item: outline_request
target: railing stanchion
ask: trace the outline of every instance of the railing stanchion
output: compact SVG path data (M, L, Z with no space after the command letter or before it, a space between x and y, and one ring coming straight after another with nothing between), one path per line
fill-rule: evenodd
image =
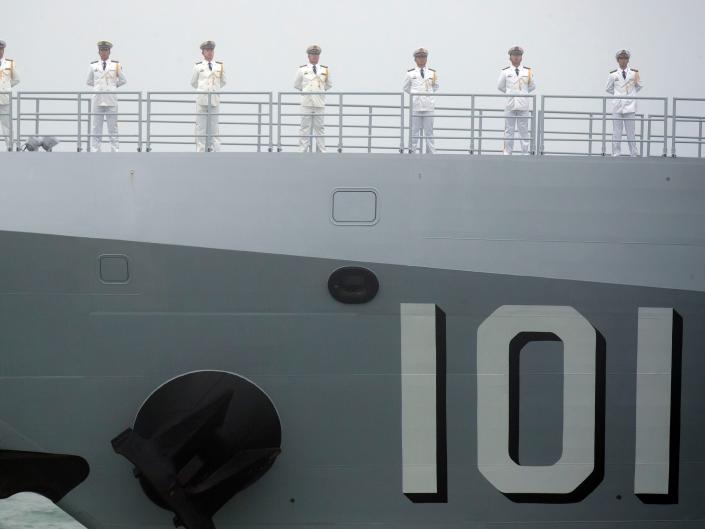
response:
M211 133L212 135L211 126L211 96L212 92L208 91L207 94L207 99L206 122L206 145L205 152L212 152L212 142Z
M8 149L8 151L12 151L14 142L13 129L13 95L10 91L8 95L9 101L8 114L8 122L9 126L8 131L8 136L6 139L6 146Z
M414 123L413 116L414 96L410 94L409 115L409 125L408 148L408 152L412 154L415 150L413 133Z
M671 149L671 156L675 158L677 156L676 151L676 143L677 121L678 121L677 114L677 106L678 98L674 98L673 102L671 130L671 140L672 144ZM666 131L664 128L664 136L666 135Z
M142 153L142 134L143 130L142 101L142 92L139 92L138 97L138 144L137 151Z
M702 118L699 122L698 146L698 158L702 158L703 136L703 121Z
M338 153L342 153L343 149L343 96L341 93L339 96L339 101L338 124L338 147L337 149Z
M606 157L606 118L607 98L603 96L602 101L602 140L601 155Z
M151 153L151 130L152 118L151 113L152 115L151 108L151 92L147 92L147 112L146 135L146 151Z
M668 127L668 99L664 97L663 102L664 106L663 113L663 132L664 130L663 139L663 157L668 157L668 140L666 131Z
M91 127L94 117L92 114L92 99L89 97L87 100L87 109L88 113L86 117L86 123L87 127L86 136L86 146L85 148L86 152L90 152L91 146L91 139L92 129Z
M372 153L372 136L373 114L373 107L369 105L368 110L368 153Z
M17 107L16 111L17 115L17 120L16 143L16 150L19 151L21 150L21 120L22 122L21 115L21 100L22 92L17 92Z
M588 137L588 155L592 157L593 151L593 113L589 113L589 125L588 130L589 128Z
M646 153L647 157L651 157L651 153L652 131L652 116L649 115L647 121L647 144Z
M482 155L482 146L483 138L482 134L483 128L483 110L479 108L478 115L478 155Z
M470 111L471 115L470 126L470 150L469 148L470 155L473 155L475 150L475 95L473 94L470 98Z
M643 157L644 153L644 114L640 114L640 157Z
M277 98L278 96L277 109L277 152L282 152L282 133L281 135L282 129L282 94L278 92Z
M257 132L257 152L261 152L261 142L262 120L262 103L258 103L257 108L258 108L257 117L258 115Z
M82 152L81 142L82 144L82 97L81 93L77 93L77 133L76 144L77 152ZM90 129L90 123L89 125L89 131Z
M272 92L268 92L268 129L269 139L268 152L272 153L273 149L273 97Z
M400 143L399 152L403 154L405 146L404 147L405 127L405 96L404 92L401 92L400 103L400 133L399 135L400 139Z

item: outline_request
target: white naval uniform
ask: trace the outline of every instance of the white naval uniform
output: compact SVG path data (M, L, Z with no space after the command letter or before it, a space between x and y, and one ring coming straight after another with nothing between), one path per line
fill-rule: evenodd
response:
M121 64L117 61L109 59L105 61L100 60L92 62L89 69L87 85L93 87L95 93L93 97L92 111L93 115L91 138L91 152L100 152L101 148L103 129L103 121L107 122L107 127L110 138L112 152L119 152L118 117L118 100L115 90L127 82Z
M633 99L614 99L613 104L613 135L612 150L613 156L619 156L621 152L621 142L623 129L626 128L627 137L631 156L636 157L638 153L635 137L635 123L637 108L637 102ZM639 71L628 67L624 70L618 69L610 72L606 86L606 90L609 94L622 97L634 95L642 89Z
M213 61L201 60L194 65L191 82L191 86L198 91L204 93L198 95L196 101L196 144L198 152L213 151L220 151L219 126L219 113L220 97L217 93L227 83L223 63L219 61ZM206 146L208 134L210 134L210 144Z
M11 118L10 113L11 108L10 101L11 94L1 93L4 92L11 92L11 88L18 84L20 80L14 60L3 58L0 61L0 135L5 141L7 150L11 150L12 146L12 139L10 136L10 122Z
M329 68L321 64L314 65L310 63L299 67L293 87L303 93L300 110L302 115L301 119L300 138L299 144L301 152L305 152L311 148L311 137L314 136L317 152L326 152L324 135L325 107L325 94L306 94L306 92L321 92L329 90L332 86Z
M413 96L413 109L411 117L412 144L410 147L414 153L419 152L420 141L422 133L426 144L426 153L434 154L435 150L433 135L433 129L435 106L435 98L431 95L428 96ZM417 92L424 92L432 94L440 89L436 70L424 66L423 68L417 67L408 70L405 79L403 89L406 93Z
M518 129L521 141L522 153L528 156L530 147L529 122L531 103L529 97L510 97L507 101L505 113L504 155L512 155L514 144L515 130ZM509 95L528 95L536 89L533 72L530 68L522 65L518 67L510 66L501 71L498 81L498 90Z

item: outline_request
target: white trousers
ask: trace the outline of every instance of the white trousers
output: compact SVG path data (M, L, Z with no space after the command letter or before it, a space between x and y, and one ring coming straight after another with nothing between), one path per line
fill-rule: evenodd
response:
M321 107L301 106L301 115L302 113L301 122L299 148L300 152L307 152L311 146L311 137L316 144L316 151L322 153L326 152L325 141L324 120L325 108Z
M117 110L117 106L93 106L93 122L91 142L91 152L100 152L101 148L104 120L107 124L108 134L110 138L111 148L111 152L119 152L119 140L117 118L118 120Z
M529 117L530 113L527 111L505 111L504 155L512 155L514 148L515 132L518 128L522 152L523 155L528 155L530 146L529 123Z
M219 136L219 107L210 105L210 116L208 113L208 105L197 105L196 126L196 140L197 152L206 152L207 135L210 134L209 150L215 152L219 152L221 148Z
M629 146L630 156L634 157L638 156L637 146L635 139L635 123L636 113L627 113L621 114L615 113L613 116L613 132L612 155L616 157L621 155L621 145L623 129L626 129L627 138Z
M12 143L10 135L10 104L6 105L0 105L0 138L4 139L8 152L12 147Z
M435 148L433 132L434 120L434 111L417 111L412 114L411 120L412 142L412 152L416 153L420 152L420 146L422 150L421 138L423 133L426 147L425 151L428 155L435 153Z

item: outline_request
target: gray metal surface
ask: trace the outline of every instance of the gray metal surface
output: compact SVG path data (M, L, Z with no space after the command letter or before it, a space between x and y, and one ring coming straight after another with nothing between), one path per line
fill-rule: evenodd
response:
M167 529L172 518L145 499L126 462L112 452L109 440L131 424L145 397L170 378L193 370L214 369L235 372L254 381L273 399L283 423L282 455L264 478L231 501L214 519L219 529L316 527L397 529L500 528L700 528L705 523L704 396L705 299L704 254L705 183L702 162L681 160L532 159L391 156L221 155L105 155L98 171L89 157L77 154L8 156L0 182L0 244L6 257L0 263L0 447L80 454L91 464L91 476L60 503L89 529ZM493 412L492 402L478 410L478 329L496 310L507 306L570 307L591 325L597 338L596 398L594 470L586 487L563 503L555 495L518 498L499 492L478 468L478 414ZM403 492L402 423L402 304L435 304L445 313L447 503L413 503ZM676 471L680 485L670 503L649 503L635 495L639 308L673 308L683 319L680 423ZM567 394L569 359L537 341L521 353L519 464L550 465L560 460ZM368 305L350 306L333 301L325 287L330 272L355 262L374 270L382 288ZM374 188L378 199L378 223L370 225L339 225L330 221L334 189ZM123 266L101 268L101 256L128 256L129 281L105 282L125 278Z

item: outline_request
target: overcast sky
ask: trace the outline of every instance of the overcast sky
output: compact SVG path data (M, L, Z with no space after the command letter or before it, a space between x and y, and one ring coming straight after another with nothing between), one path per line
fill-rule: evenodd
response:
M24 90L84 90L88 63L97 59L96 41L104 39L114 42L113 57L121 61L129 81L124 90L188 90L192 64L200 57L199 42L208 39L217 41L216 59L224 61L229 78L229 90L291 91L296 66L304 64L306 46L315 42L323 47L322 63L330 67L335 90L397 91L406 70L412 63L411 52L420 45L430 49L429 65L438 70L443 92L494 92L498 70L507 64L506 49L517 44L526 48L525 64L534 68L540 93L601 94L609 71L615 67L614 52L625 47L632 51L632 65L640 69L649 95L705 97L705 68L695 67L704 62L703 27L705 4L702 0L641 1L505 0L496 3L485 0L332 0L326 1L232 0L193 1L177 0L122 0L111 2L76 0L4 2L0 38L8 42L6 56L16 59Z

